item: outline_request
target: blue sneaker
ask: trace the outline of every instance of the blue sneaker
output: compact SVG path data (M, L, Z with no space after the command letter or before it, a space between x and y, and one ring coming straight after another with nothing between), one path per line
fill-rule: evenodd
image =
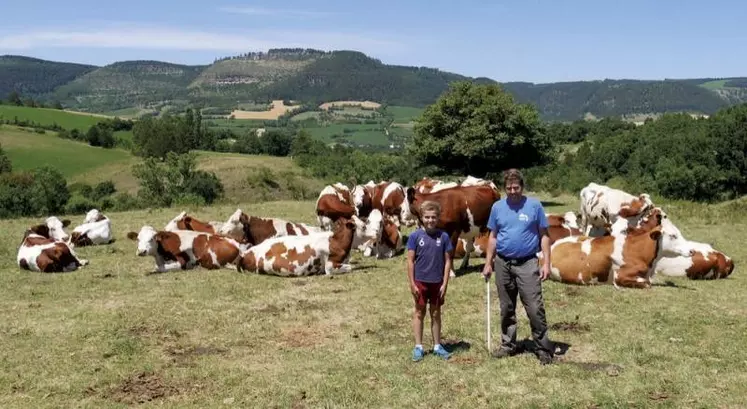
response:
M418 362L422 360L424 356L424 351L422 348L414 347L412 355L412 359L414 362Z
M433 352L436 355L444 359L445 360L449 360L450 356L449 352L447 351L439 344L434 347Z

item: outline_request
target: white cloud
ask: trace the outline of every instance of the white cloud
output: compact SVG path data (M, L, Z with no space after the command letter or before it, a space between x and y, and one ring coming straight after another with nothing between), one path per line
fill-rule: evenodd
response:
M341 14L337 12L319 11L304 10L284 9L276 9L252 7L221 7L218 11L235 14L270 16L282 16L306 18L318 18Z
M22 33L0 34L0 50L26 50L38 48L120 48L143 49L180 50L194 51L198 50L236 52L263 51L272 48L312 48L326 50L348 49L370 53L391 54L403 50L403 45L395 40L383 38L377 34L367 35L319 31L283 30L266 30L249 33L222 33L171 28L118 25L120 26L83 30L51 29L33 30Z

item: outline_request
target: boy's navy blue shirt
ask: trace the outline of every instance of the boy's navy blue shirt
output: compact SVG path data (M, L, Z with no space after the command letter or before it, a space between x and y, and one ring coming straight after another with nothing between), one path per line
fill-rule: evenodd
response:
M432 237L422 228L415 230L408 238L407 249L415 251L415 257L414 276L415 280L427 283L439 283L443 281L445 265L445 253L454 250L448 234L440 230L436 231Z

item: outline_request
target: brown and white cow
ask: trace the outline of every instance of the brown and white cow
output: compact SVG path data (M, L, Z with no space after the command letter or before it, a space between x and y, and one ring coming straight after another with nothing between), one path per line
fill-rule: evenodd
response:
M472 250L470 254L479 257L485 257L489 241L490 231L486 229L486 230L480 232L471 245L469 241L460 236L457 246L454 253L454 258L463 258L465 255L465 249L471 246Z
M35 232L44 237L57 241L69 242L70 236L64 229L70 225L71 221L67 219L60 220L57 216L51 216L45 219L44 223L34 226Z
M472 244L480 232L486 228L493 204L500 199L500 193L496 190L489 186L459 186L437 192L427 193L419 193L412 187L407 190L407 199L412 213L417 219L419 224L422 224L419 208L425 201L434 201L439 203L441 207L441 214L436 228L443 230L450 236L453 248L456 249L460 235L469 242L459 270L467 267ZM455 273L452 268L451 275Z
M112 232L110 219L97 209L93 209L86 213L83 224L76 226L70 236L70 243L77 247L107 244L111 243L115 240Z
M390 258L397 254L397 252L403 248L403 242L401 233L397 225L391 219L383 218L382 214L378 209L374 209L365 221L365 234L356 229L356 237L362 236L361 240L356 240L356 246L355 247L362 251L364 256L368 257L373 255L379 258Z
M474 177L469 174L465 180L461 182L460 186L478 186L485 185L489 186L498 192L498 187L490 180L479 178Z
M290 222L284 219L276 218L266 218L254 216L249 216L240 209L237 209L228 219L219 230L218 234L232 238L240 243L248 244L253 246L257 245L270 238L288 236L307 235L324 231L321 228L303 223Z
M352 219L339 218L335 223L333 231L312 234L305 236L291 236L272 238L248 249L242 255L237 266L237 271L244 271L289 277L314 275L323 273L328 275L351 272L353 268L348 262L353 244L353 239L355 235L356 224Z
M698 242L689 241L690 245L694 248L695 252L690 256L665 257L658 260L654 266L655 272L668 276L682 277L685 276L690 279L697 280L704 279L704 280L725 278L732 274L734 267L733 260L722 252L714 249L710 244Z
M604 234L605 226L612 225L620 218L627 219L630 227L635 227L639 220L654 206L649 195L645 193L635 196L621 190L594 183L590 183L580 191L580 209L581 219L580 230L587 236L600 236Z
M398 227L402 225L411 226L415 224L416 220L411 212L405 188L397 182L383 181L374 185L369 182L366 186L370 191L372 195L371 206L371 210L377 209L381 212L385 219L388 219L395 223ZM370 211L363 206L361 212Z
M213 234L217 234L224 223L215 221L205 222L199 220L186 213L188 212L184 211L168 222L164 229L165 231L188 230Z
M355 206L350 194L345 190L338 188L340 187L335 185L327 185L321 191L316 203L316 211L318 223L322 230L330 231L335 221L339 218L350 218L354 215L359 215L359 209Z
M126 235L130 240L137 241L136 255L141 257L154 256L157 272L163 272L192 269L199 265L207 269L217 269L237 262L240 255L241 245L233 239L207 233L187 230L167 231L156 231L152 226L144 225L138 233L130 232Z
M78 258L71 246L65 241L58 240L51 236L48 219L46 223L34 226L28 229L25 233L17 254L17 263L20 268L24 270L43 272L68 272L77 270L80 266L85 266L89 264L88 260Z
M414 185L415 190L419 193L431 193L459 186L459 184L455 182L446 182L439 180L425 177Z
M376 185L373 181L369 181L366 185L355 185L351 193L353 205L356 207L356 214L360 217L368 217L371 212L374 208L373 201Z
M551 279L558 282L587 285L591 284L610 283L616 287L643 288L650 288L654 265L660 258L670 255L680 255L687 256L691 254L692 248L679 231L668 219L657 216L655 226L647 225L643 227L627 227L627 220L620 218L612 228L612 235L602 237L572 236L556 241L551 248ZM538 255L540 266L543 258L540 251Z

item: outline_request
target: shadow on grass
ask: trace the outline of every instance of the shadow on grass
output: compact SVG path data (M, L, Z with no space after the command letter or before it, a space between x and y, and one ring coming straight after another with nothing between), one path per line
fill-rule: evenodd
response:
M567 204L563 202L549 201L551 200L547 201L541 201L541 205L544 207L564 206Z
M691 287L683 286L679 285L672 281L668 280L665 280L667 281L656 283L652 283L652 287L663 287L674 288L683 290L696 291L696 289Z

